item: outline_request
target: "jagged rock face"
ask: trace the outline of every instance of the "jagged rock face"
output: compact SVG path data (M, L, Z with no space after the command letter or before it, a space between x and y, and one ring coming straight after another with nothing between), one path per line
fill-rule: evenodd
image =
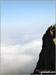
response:
M55 33L56 29L56 24L52 26L48 28L48 29L44 35L42 39L43 41L42 49L40 53L38 62L37 63L36 67L34 71L34 73L37 73L41 71L55 71L55 53L56 39Z

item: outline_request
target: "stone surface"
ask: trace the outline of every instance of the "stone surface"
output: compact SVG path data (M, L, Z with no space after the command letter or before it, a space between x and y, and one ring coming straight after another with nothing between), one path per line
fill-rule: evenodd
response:
M56 31L56 24L48 28L45 34L44 34L42 39L43 41L42 45L42 49L39 55L39 59L37 63L36 67L34 71L34 74L36 74L42 71L55 71L55 53L56 39L55 33Z

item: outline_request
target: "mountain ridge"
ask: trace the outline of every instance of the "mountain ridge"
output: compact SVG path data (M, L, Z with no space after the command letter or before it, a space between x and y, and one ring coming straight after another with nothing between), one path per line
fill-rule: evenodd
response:
M36 74L42 71L55 71L55 54L56 40L56 34L55 36L56 28L56 24L55 24L51 26L47 29L47 30L43 36L42 41L43 39L42 48L42 49L39 55L39 59L37 63L36 67L33 73L34 74Z

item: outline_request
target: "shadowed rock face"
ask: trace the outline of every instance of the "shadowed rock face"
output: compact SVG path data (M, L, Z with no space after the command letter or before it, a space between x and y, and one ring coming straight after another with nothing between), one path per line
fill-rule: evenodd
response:
M43 41L42 49L40 53L38 62L37 63L36 67L34 71L35 74L40 72L43 71L55 71L55 53L56 39L55 33L56 29L56 24L48 28L42 39Z

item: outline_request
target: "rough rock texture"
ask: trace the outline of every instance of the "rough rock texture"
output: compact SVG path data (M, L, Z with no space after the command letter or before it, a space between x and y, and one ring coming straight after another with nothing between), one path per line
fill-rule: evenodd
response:
M42 49L39 56L39 60L38 61L35 69L33 74L36 74L42 71L55 71L55 54L56 40L55 32L56 30L56 24L48 28L42 39L43 41Z

